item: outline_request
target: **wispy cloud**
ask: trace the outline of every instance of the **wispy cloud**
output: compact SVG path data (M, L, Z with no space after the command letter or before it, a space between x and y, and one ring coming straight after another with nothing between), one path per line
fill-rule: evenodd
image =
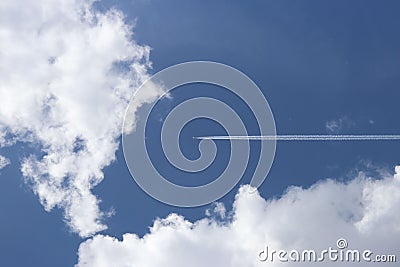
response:
M337 119L335 119L327 121L325 125L326 131L330 134L338 134L342 132L355 126L355 124L351 119L346 116L344 116Z
M0 156L0 170L2 169L11 163L9 159L1 155Z

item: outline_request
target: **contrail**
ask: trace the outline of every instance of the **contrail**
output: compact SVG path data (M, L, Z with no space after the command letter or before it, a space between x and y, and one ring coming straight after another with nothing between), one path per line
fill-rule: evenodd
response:
M271 141L369 141L400 140L400 135L267 135L263 136L204 136L194 137L194 139L209 140L248 140Z

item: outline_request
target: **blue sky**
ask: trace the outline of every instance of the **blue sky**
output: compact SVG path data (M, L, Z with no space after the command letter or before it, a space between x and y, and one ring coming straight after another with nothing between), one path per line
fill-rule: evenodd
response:
M153 68L146 70L148 76L174 64L196 60L205 60L219 62L235 67L245 73L259 86L269 103L274 115L278 134L399 134L400 127L397 123L400 79L400 43L398 11L400 4L396 1L249 1L102 1L94 4L94 9L105 12L114 6L123 12L127 23L135 23L133 39L138 45L151 47L150 58ZM33 185L21 172L21 165L30 154L42 159L47 146L39 138L32 140L12 131L19 125L8 123L8 110L0 108L0 126L4 126L18 141L15 145L1 147L0 154L10 159L11 164L0 170L0 207L1 215L0 246L1 266L72 266L78 263L77 251L81 243L98 232L121 239L124 233L146 234L156 218L164 218L174 212L193 222L203 218L212 205L194 208L179 208L160 203L143 192L131 177L124 160L120 144L113 162L104 166L104 180L92 188L93 194L102 200L99 204L101 212L116 212L102 222L109 228L83 237L70 228L62 206L47 213L32 190ZM278 198L292 186L308 187L319 181L329 178L342 182L352 180L362 171L374 180L393 176L398 160L398 142L394 141L357 142L278 142L274 164L266 180L258 190L263 199ZM176 90L171 99L161 102L158 116L165 117L170 109L183 100L194 95L216 94L218 98L230 101L252 124L250 112L238 102L206 85L191 85L188 93ZM220 200L230 211L240 185L249 183L258 156L252 154L248 170L239 185ZM206 120L187 128L182 138L195 135L200 132L222 133L222 129ZM2 77L12 76L14 69L0 59ZM198 152L195 146L189 146L184 153L195 158ZM212 172L218 173L224 162L224 152ZM385 252L398 253L394 238ZM1 87L3 97L8 90L14 91L12 82ZM156 119L151 129L155 131L162 125ZM7 29L9 22L0 20L0 28ZM151 148L156 161L163 158L157 158L158 148ZM0 5L1 14L13 13ZM399 225L398 217L390 217L394 225ZM21 9L30 8L22 0L19 4ZM386 232L398 237L398 229ZM256 153L260 146L253 142L252 147ZM27 74L27 82L38 74ZM0 101L0 106L14 105ZM222 152L228 144L221 143ZM53 6L42 0L41 5ZM11 47L1 47L4 52ZM13 63L20 59L11 57ZM334 131L329 129L329 125L334 125ZM2 99L13 100L16 96ZM114 136L118 142L121 136ZM260 247L254 247L255 254Z

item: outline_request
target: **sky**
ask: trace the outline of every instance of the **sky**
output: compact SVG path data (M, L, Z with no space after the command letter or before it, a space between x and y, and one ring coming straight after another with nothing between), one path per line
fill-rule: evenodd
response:
M242 71L258 85L273 112L277 134L400 134L400 127L397 123L400 76L400 19L397 13L400 4L396 1L205 1L169 1L135 0L131 1L41 0L37 1L7 0L0 3L0 245L1 266L233 266L266 266L258 258L258 252L266 247L277 250L308 249L321 250L335 245L338 239L345 238L352 249L369 249L378 254L394 254L399 260L400 234L400 170L398 156L399 141L315 142L278 142L274 162L266 179L254 194L248 185L256 167L261 143L252 141L248 168L238 184L217 202L194 208L175 207L159 202L144 192L133 179L125 162L121 141L121 132L125 111L132 98L138 110L162 95L162 87L148 91L148 98L135 98L134 94L143 82L159 71L179 63L202 60L223 63ZM147 148L157 166L173 182L190 186L198 185L198 180L188 179L167 163L158 138L163 121L172 109L187 99L208 95L225 102L235 109L252 133L259 134L250 107L221 88L207 84L192 84L178 88L159 101L148 125L151 141ZM191 138L197 135L224 135L224 128L208 120L200 119L186 125L180 137L182 151L190 160L199 157L198 143ZM218 141L218 157L208 171L200 174L201 181L210 182L223 171L229 159L229 141ZM273 262L270 266L298 266L304 263L292 262L284 264ZM392 263L375 263L370 266L397 266ZM318 267L331 262L310 264Z

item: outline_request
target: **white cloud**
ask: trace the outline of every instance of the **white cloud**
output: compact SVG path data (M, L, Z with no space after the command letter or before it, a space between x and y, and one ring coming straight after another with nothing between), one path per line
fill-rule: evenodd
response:
M213 209L207 209L205 213L206 215L210 217L215 216L218 218L225 219L226 215L226 209L224 204L220 202L217 202L213 204Z
M338 134L342 132L342 131L353 127L355 124L351 119L346 116L344 116L338 119L327 121L325 125L326 131L331 134Z
M10 160L7 158L1 155L0 156L0 170L4 168L5 167L10 164Z
M30 156L24 159L20 168L47 211L59 206L64 209L66 218L72 230L85 237L106 228L102 221L104 214L98 207L99 200L91 192L92 188L102 181L103 177L102 169L114 160L120 134L124 112L134 91L148 76L147 72L150 66L149 55L149 47L139 45L132 40L132 27L126 24L122 13L112 9L104 13L96 11L92 8L92 1L64 0L59 1L45 0L30 1L16 0L1 0L0 8L0 146L11 145L17 141L32 142L41 147L43 156ZM159 91L155 90L148 95L158 95ZM144 99L136 105L140 105L148 100Z
M291 250L314 249L318 251L331 247L336 248L336 241L340 238L346 238L350 249L369 249L377 254L397 254L400 243L400 167L396 167L396 175L380 179L367 178L364 173L347 183L328 180L320 182L307 189L292 186L281 198L266 200L256 193L251 194L248 186L242 187L238 192L231 215L231 220L223 222L208 218L192 223L173 213L166 218L156 220L149 233L142 238L132 234L125 234L122 241L108 236L98 235L82 243L79 249L79 267L94 266L98 267L107 266L125 267L132 266L173 266L177 267L190 266L225 266L229 267L272 266L281 266L276 262L259 262L257 253L268 245L269 249L278 250L282 249ZM304 264L297 262L284 264L284 266L321 266L320 263ZM382 266L394 266L388 262ZM355 264L345 263L346 266ZM370 265L377 266L377 262Z

